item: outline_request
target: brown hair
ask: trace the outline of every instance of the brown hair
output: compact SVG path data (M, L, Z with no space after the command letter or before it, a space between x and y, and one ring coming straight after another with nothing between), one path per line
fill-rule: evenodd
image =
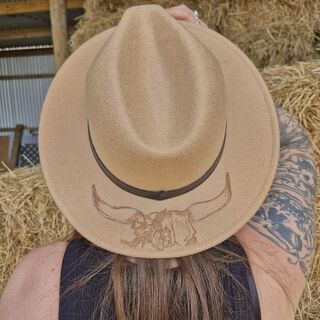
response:
M228 305L223 285L223 276L227 275L235 280L228 267L229 263L240 263L249 268L248 258L236 254L228 249L228 245L239 245L237 239L233 236L217 246L196 254L177 258L178 267L170 268L173 259L148 259L136 258L134 263L130 261L125 256L109 252L105 260L101 261L85 275L80 277L61 295L60 299L67 294L71 294L74 290L78 289L98 273L110 268L111 272L107 279L96 306L92 319L96 319L95 315L100 309L99 320L108 319L108 313L113 307L117 319L140 320L164 320L179 319L188 320L233 319L231 311ZM237 298L244 297L250 293L237 281L238 288L243 291ZM85 254L88 257L97 246L88 241L89 247ZM281 285L290 301L290 297L280 278L274 273L273 275ZM75 230L72 239L78 239L83 237Z

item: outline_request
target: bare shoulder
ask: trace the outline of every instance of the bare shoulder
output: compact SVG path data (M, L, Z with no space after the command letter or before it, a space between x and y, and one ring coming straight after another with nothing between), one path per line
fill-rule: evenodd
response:
M0 319L15 320L43 319L54 320L58 319L59 297L59 289L61 266L63 258L68 241L58 241L53 243L36 248L32 250L25 256L21 260L14 269L4 290L0 300Z
M305 278L302 274L298 266L288 263L288 258L287 254L269 240L258 233L247 224L247 225L237 232L236 236L239 241L246 252L257 290L260 304L262 319L267 320L279 319L286 320L293 320L300 299L306 282Z

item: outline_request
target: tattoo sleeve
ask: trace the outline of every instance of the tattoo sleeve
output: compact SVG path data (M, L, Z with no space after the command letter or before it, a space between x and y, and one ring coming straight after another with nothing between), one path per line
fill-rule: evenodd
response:
M309 267L313 259L315 244L315 233L314 214L316 198L316 181L317 175L311 142L306 130L287 112L281 107L276 105L280 129L280 156L276 173L273 183L263 204L248 224L252 228L263 236L270 240L288 254L288 262L299 266L305 277L307 277Z

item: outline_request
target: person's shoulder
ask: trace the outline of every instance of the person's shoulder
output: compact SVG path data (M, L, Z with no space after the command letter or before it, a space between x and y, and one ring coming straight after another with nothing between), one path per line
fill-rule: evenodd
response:
M68 241L55 241L55 242L37 247L32 249L29 253L25 255L17 265L15 269L22 268L27 268L31 267L40 268L46 264L52 262L65 251L67 244L68 246Z
M16 281L17 279L27 281L32 279L34 285L40 280L46 276L45 274L53 271L58 267L60 269L63 256L68 243L67 241L55 241L55 242L37 247L33 249L21 259L14 269L12 274L10 280Z
M38 247L33 249L21 259L14 269L1 296L0 303L0 319L13 319L17 320L22 319L40 319L43 315L47 319L48 313L52 319L57 319L58 307L60 277L61 267L63 258L68 241L56 241L56 242Z
M270 241L257 233L246 224L242 229L237 232L236 236L246 253L258 293L262 317L267 320L278 319L293 319L305 285L306 280L300 270L298 265L288 263L288 257L280 248L276 246Z

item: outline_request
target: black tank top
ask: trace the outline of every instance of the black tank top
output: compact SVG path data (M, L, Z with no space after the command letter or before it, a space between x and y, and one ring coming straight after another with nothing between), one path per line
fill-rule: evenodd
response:
M225 276L223 280L223 285L227 295L227 303L230 311L225 310L226 314L226 319L249 320L261 320L261 315L260 306L256 288L251 271L241 263L228 264L229 269L235 280L229 276ZM60 282L60 297L66 289L73 284L80 274L86 274L97 262L105 257L109 252L101 248L95 247L93 252L89 256L84 254L90 244L85 238L70 240L65 252L62 264ZM71 295L66 295L60 298L59 313L59 320L85 320L92 319L92 315L101 290L107 276L105 272L98 274L91 279L79 290L74 291ZM226 241L222 243L238 255L245 256L245 252L240 244L230 244ZM250 296L244 297L238 281L249 291ZM107 320L116 320L113 310L110 308ZM227 316L231 312L233 316ZM114 306L112 301L111 307ZM99 311L96 318L98 319Z

